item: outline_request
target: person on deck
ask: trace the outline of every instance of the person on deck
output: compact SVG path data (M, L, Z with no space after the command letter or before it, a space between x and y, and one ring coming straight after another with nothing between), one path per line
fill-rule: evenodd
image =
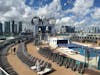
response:
M16 54L16 50L15 46L13 50L14 54Z

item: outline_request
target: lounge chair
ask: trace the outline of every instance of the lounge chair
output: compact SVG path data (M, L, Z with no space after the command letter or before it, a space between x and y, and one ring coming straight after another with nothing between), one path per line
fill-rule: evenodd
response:
M68 60L65 66L67 68L69 68L70 64L70 58L68 58Z
M76 60L72 68L70 68L74 71L78 70L77 69L78 63L77 65Z
M63 61L63 57L64 56L60 55L60 60L58 64L60 67L62 65L64 60Z
M72 60L72 64L71 62L70 67L72 70L75 65L75 60Z
M49 68L46 68L42 71L36 73L39 75L43 75L48 73L53 70Z
M79 71L78 69L79 73L84 73L85 69L85 63L80 63L80 68Z

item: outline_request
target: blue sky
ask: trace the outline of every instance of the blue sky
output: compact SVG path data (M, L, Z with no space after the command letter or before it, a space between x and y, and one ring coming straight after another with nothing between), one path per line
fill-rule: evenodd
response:
M34 0L31 6L31 7L36 8L40 8L38 7L45 6L46 4L50 4L53 0ZM63 8L64 10L68 8L70 8L74 5L72 4L64 5L64 3L65 3L69 0L60 0L62 6L62 10ZM30 6L30 1L32 0L26 0L26 4ZM73 3L75 0L72 0Z
M32 8L33 9L39 11L37 12L39 16L40 15L47 16L47 14L51 16L51 15L57 17L55 18L59 20L56 21L60 24L67 24L67 23L71 25L77 25L81 26L79 25L87 26L91 25L95 26L93 25L97 26L96 25L98 26L100 24L99 19L100 21L100 13L99 15L100 11L100 0L26 0L25 4ZM90 23L88 22L86 21L90 21Z
M94 2L94 6L99 7L100 7L100 0L95 0Z
M46 4L50 4L53 0L34 0L31 6L31 7L36 8L40 8L38 7L45 6ZM75 0L60 0L62 8L62 9L66 10L66 9L74 7L73 6L74 1L75 3ZM94 7L100 7L100 0L94 0ZM33 0L26 0L26 3L25 1L26 5L30 5L29 6L31 5L29 3ZM71 1L72 3L70 3L66 5L64 5L67 1ZM88 0L87 1L88 3Z

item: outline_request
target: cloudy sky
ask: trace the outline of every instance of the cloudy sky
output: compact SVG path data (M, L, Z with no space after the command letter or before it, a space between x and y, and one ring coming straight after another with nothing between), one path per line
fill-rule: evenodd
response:
M63 25L64 25L81 26L79 27L84 26L99 26L100 24L100 0L0 0L0 21L10 20L14 19L17 20L22 20L30 22L33 16L39 16L52 17L56 18L56 24Z

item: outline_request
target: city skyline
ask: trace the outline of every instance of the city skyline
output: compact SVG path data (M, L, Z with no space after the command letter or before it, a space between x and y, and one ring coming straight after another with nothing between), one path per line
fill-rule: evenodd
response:
M22 21L17 22L13 20L11 21L6 21L3 23L0 22L0 35L7 34L17 34L22 32L23 30L23 25Z
M78 27L91 26L99 26L100 24L100 20L99 22L100 16L100 1L98 0L9 0L11 1L4 0L0 0L0 21L11 20L21 20L25 21L30 22L33 17L33 16L37 16L52 17L56 18L56 24L59 25L69 25Z

